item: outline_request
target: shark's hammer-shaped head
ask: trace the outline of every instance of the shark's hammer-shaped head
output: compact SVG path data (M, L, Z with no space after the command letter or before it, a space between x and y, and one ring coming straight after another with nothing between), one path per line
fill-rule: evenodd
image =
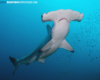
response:
M48 12L49 13L45 13L42 15L41 16L43 22L50 21L58 22L57 21L59 22L59 20L65 19L69 22L72 21L76 21L80 22L83 18L84 15L82 15L84 14L77 11L74 11L69 9L65 10L61 9L60 10Z
M84 15L84 14L77 11L75 11L68 9L69 10L65 10L67 18L70 20L68 21L78 21L79 22L83 19Z
M53 12L44 13L42 16L41 14L42 22L51 21L55 21L57 17L56 13L54 12L56 11L51 11Z

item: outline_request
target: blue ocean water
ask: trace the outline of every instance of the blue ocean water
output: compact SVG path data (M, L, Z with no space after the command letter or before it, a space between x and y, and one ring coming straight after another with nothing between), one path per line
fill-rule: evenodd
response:
M36 4L0 4L0 80L100 80L100 29L100 1L98 0L36 0L39 2ZM68 35L66 38L67 42L72 46L75 52L73 53L70 52L60 48L52 55L47 58L46 59L44 64L37 62L32 63L26 66L27 65L20 65L13 76L12 75L13 69L14 71L14 66L11 62L9 58L9 56L11 56L15 58L20 58L29 53L36 48L47 35L47 31L46 26L48 23L51 27L53 24L53 22L47 22L43 23L41 20L41 15L48 12L58 10L60 9L71 9L77 11L78 11L84 14L84 19L80 22L73 22L75 21L70 22L70 30Z

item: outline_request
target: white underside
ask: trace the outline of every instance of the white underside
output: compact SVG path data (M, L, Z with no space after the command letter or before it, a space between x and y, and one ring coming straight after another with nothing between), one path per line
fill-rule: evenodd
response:
M52 33L52 40L50 41L41 49L43 52L40 57L38 61L42 62L43 64L45 59L46 58L51 55L59 48L63 48L70 51L73 51L72 47L69 45L65 39L65 38L67 35L69 31L69 23L66 22L66 20L63 20L58 23L55 23L57 24L53 26Z

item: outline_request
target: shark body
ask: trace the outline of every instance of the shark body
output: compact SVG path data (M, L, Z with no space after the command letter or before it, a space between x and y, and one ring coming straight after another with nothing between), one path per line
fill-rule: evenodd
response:
M34 51L30 54L21 58L22 59L17 59L10 56L9 55L10 60L13 64L15 67L15 68L12 75L14 74L19 65L24 64L28 65L32 62L41 61L39 62L44 63L44 59L41 59L45 56L40 57L40 55L44 52L40 52L41 48L43 48L51 39L51 29L52 29L48 24L47 27L48 34L44 40L40 43Z
M42 22L53 21L54 23L54 25L51 32L52 36L52 39L41 49L41 53L43 50L43 52L40 57L44 56L43 57L44 59L48 56L52 55L52 54L58 50L60 48L62 48L71 52L74 53L74 50L70 45L65 39L69 32L69 25L71 21L76 21L80 22L83 18L84 14L83 16L83 13L82 13L68 9L66 10L60 9L60 10L48 12L49 13L44 13L42 16L41 14Z

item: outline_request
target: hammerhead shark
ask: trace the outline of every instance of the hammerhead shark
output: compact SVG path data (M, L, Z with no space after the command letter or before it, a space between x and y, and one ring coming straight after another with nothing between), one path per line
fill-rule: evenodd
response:
M48 34L44 40L36 47L37 48L33 50L33 52L28 55L21 58L22 59L17 59L10 56L9 55L10 60L13 64L15 67L15 68L12 75L14 74L19 65L24 64L28 65L32 62L34 62L38 61L42 63L44 63L44 56L40 56L42 57L39 56L44 52L39 51L52 39L51 35L51 31L52 29L48 24L47 26L47 30ZM45 57L46 59L46 54ZM47 57L48 57L48 56L47 55Z

